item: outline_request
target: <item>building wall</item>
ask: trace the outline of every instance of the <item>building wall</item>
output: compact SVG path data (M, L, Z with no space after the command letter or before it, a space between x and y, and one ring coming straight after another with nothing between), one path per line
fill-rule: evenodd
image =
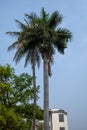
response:
M49 120L49 127L50 127L50 130L60 130L60 128L64 128L64 129L61 129L61 130L68 130L68 121L67 121L67 113L64 110L58 110L58 109L55 109L56 110L52 109L49 111L49 117L50 117L50 120ZM43 128L43 123L45 122L42 120L42 121L36 120L36 127L35 130L43 129L44 130L44 128ZM61 121L59 120L59 115L63 115L64 118L63 117ZM63 120L63 119L65 119Z
M68 130L68 125L67 118L67 114L63 112L65 111L62 112L61 110L61 112L57 110L58 111L51 111L50 114L50 130L60 130L60 127L64 127L66 129L64 130ZM64 117L64 121L61 121L60 123L59 118L59 114L63 114Z

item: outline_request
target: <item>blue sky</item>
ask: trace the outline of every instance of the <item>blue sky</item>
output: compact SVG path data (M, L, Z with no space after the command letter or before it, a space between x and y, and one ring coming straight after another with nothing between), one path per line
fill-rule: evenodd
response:
M36 12L39 16L42 7L44 7L47 12L51 14L53 11L58 10L63 16L63 21L61 25L61 27L67 28L71 31L73 35L73 39L69 44L68 42L68 47L65 51L65 55L60 55L58 52L54 57L54 63L52 66L52 76L49 80L50 90L49 89L50 95L50 108L59 108L63 109L68 112L68 120L69 130L87 130L87 77L87 35L87 1L85 0L80 1L78 0L25 0L0 0L0 53L0 64L4 65L8 63L13 67L15 68L16 74L19 74L23 72L29 72L29 74L33 74L31 72L31 68L30 64L27 68L24 69L23 64L24 66L24 58L17 66L12 60L12 59L16 51L8 52L7 51L8 46L12 44L16 39L9 36L5 34L5 32L10 31L17 31L18 27L16 23L15 24L15 19L17 19L21 21L23 21L24 15L26 13ZM38 69L36 70L37 76L37 84L41 85L39 97L40 96L38 103L43 109L43 66L41 61L41 65L39 71Z

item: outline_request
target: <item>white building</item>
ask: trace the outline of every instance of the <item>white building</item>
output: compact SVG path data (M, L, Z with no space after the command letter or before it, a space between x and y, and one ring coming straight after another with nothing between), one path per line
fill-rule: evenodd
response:
M68 130L68 125L67 116L67 112L63 111L65 110L57 109L52 109L49 111L50 117L50 123L49 121L50 125L50 130Z
M63 111L65 110L57 109L50 109L49 112L49 124L50 130L68 130L68 125L67 116L67 112ZM43 129L43 119L42 121L36 120L36 126L35 130L39 130L39 126L40 128L41 124Z

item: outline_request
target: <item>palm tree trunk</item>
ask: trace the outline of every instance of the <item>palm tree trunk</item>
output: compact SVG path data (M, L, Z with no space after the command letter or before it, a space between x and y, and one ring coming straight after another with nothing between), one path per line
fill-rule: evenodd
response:
M33 130L35 130L35 126L36 114L36 81L35 70L35 66L34 53L33 54L33 59L31 60L33 60L32 64L33 62L32 66L33 76L33 81L34 93L34 104L33 117Z
M48 77L49 79L48 72L48 61L46 53L44 55L44 130L49 130L49 80Z

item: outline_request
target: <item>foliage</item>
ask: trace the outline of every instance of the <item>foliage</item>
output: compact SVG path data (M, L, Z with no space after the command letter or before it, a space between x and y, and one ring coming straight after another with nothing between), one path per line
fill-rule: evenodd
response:
M24 105L16 106L16 109L18 113L20 113L21 116L32 120L33 118L33 104L28 104ZM36 109L37 113L37 116L36 114L37 119L42 120L43 118L43 113L42 115L43 111L44 110L40 110L42 109L37 105Z
M19 113L16 113L14 108L9 108L4 105L0 103L0 128L7 130L7 129L10 130L14 128L16 129L19 128L19 123L21 118L20 117L18 114Z
M32 116L31 108L33 112L33 106L29 105L29 101L30 102L33 100L34 96L34 88L32 86L32 77L26 73L23 73L18 76L15 73L15 72L14 68L11 68L8 64L4 66L0 65L0 130L22 130L23 127L29 128L29 123L24 123L23 119L32 120ZM37 95L39 91L39 85L37 88ZM37 98L38 100L38 95Z
M9 65L6 65L6 67L4 66L0 66L0 71L1 69L0 74L0 102L4 104L5 105L9 106L13 106L17 104L18 103L23 103L30 102L28 101L33 99L33 88L31 87L32 83L32 77L26 73L24 73L19 76L17 76L14 72L12 67L11 69ZM9 69L9 74L8 72Z
M70 39L71 41L72 36L71 32L67 29L66 28L62 28L60 25L63 19L62 15L57 11L54 11L51 15L44 10L42 7L40 16L39 16L35 13L25 14L24 23L23 23L18 20L16 20L17 24L19 25L20 31L14 32L8 32L6 33L12 36L16 36L17 38L15 42L7 48L9 49L7 50L11 50L15 49L17 50L14 56L13 60L17 63L25 56L25 67L29 61L32 65L32 52L33 50L35 54L34 61L35 59L35 64L37 63L38 67L40 63L40 53L43 59L44 57L44 52L46 53L47 57L49 60L48 67L49 71L48 72L49 76L51 76L51 70L50 63L53 63L53 55L55 54L56 50L62 54L64 54L65 48L67 48L67 44Z

